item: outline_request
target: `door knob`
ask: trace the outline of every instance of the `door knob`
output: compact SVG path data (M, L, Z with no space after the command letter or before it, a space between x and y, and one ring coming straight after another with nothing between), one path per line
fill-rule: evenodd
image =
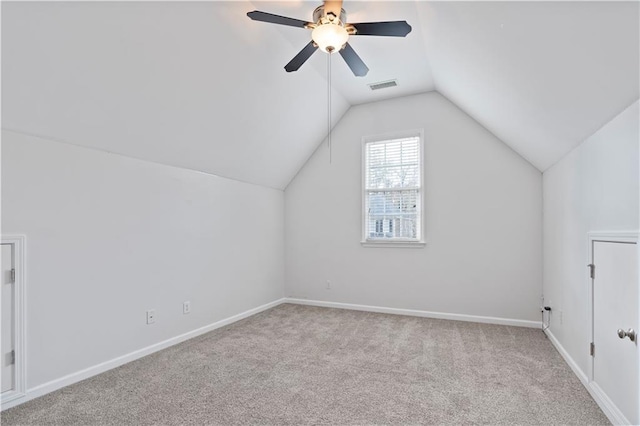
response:
M629 339L633 342L636 338L636 334L634 330L630 328L626 331L619 329L617 331L618 336L620 339L624 339L625 337L629 337Z

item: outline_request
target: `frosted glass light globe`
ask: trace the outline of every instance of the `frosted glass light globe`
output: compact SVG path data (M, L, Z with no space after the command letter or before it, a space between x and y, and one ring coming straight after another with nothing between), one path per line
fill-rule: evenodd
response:
M349 35L346 29L340 25L328 23L316 27L312 32L312 39L322 51L329 53L335 52L340 50L348 40Z

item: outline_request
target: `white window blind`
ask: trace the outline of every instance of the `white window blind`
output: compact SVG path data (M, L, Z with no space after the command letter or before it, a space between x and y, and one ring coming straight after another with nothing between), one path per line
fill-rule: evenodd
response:
M384 241L421 241L421 179L422 168L421 141L419 136L410 137L365 143L364 168L364 206L365 210L364 239L369 242Z

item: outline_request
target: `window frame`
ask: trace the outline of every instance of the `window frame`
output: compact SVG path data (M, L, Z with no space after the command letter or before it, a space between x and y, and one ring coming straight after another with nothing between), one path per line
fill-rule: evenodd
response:
M421 248L426 246L425 238L424 189L425 174L424 161L425 156L424 149L424 129L413 129L415 130L398 131L382 134L366 136L362 136L361 149L361 244L364 247L376 247ZM419 205L418 220L418 239L403 239L399 238L391 239L372 239L368 237L367 230L367 223L368 217L367 210L367 144L406 138L411 138L418 137L419 141L419 149L420 185L418 189Z

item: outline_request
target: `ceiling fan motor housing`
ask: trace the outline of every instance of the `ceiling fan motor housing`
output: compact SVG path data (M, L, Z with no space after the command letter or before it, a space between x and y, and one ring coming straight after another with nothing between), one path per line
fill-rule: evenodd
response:
M316 8L313 13L313 17L312 21L320 26L322 18L330 19L325 13L325 9L324 4ZM340 21L340 25L344 26L347 21L347 15L345 9L341 9L340 16L335 17ZM328 16L334 16L331 12Z

